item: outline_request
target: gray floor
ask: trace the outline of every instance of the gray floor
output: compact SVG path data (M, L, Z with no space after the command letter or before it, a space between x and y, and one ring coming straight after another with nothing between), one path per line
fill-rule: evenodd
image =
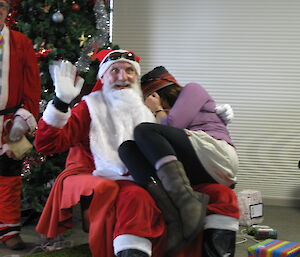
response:
M33 224L23 226L21 235L24 241L26 242L27 248L21 251L14 251L7 249L4 245L0 243L0 257L20 257L25 256L37 251L34 250L39 246L45 243L45 239L40 236L40 234L35 231L35 225ZM88 242L88 234L82 231L81 218L79 214L79 209L75 208L74 212L73 223L74 226L72 230L68 231L64 236L64 241L70 242L74 245L78 245L83 244Z
M300 208L292 208L273 206L264 206L264 220L263 224L269 226L274 229L278 231L278 239L283 240L298 242L300 243ZM39 235L34 229L34 225L27 225L23 227L22 234L23 239L27 242L28 246L27 250L19 251L11 251L7 249L1 244L0 247L0 256L3 257L10 254L10 257L16 257L23 256L29 253L35 246L41 242L41 239ZM252 237L246 237L241 233L244 228L245 227L241 227L237 238L237 242L236 253L235 257L247 257L247 248L252 245L256 244ZM65 237L65 240L72 241L76 245L88 242L87 241L87 234L82 231L80 222L79 217L75 217L74 221L75 226L68 236Z
M291 241L300 243L300 208L293 208L273 206L264 206L264 220L262 224L270 227L277 231L279 240ZM241 226L237 239L237 244L235 257L248 257L247 250L248 247L256 244L257 242L252 239L254 237L246 237L241 233L245 228Z

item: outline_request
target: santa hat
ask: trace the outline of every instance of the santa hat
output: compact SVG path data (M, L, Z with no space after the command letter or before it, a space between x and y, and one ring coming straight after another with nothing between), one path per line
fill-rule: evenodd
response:
M112 50L103 49L96 54L91 58L96 59L98 59L100 62L98 74L98 78L101 78L106 71L112 64L117 62L124 61L129 63L132 64L136 71L139 76L140 76L141 70L139 63L140 61L140 57L134 54L134 52L122 49Z
M158 66L146 74L142 76L141 81L141 85L144 97L144 98L152 94L158 90L171 85L175 84L179 86L180 86L176 79L170 74L166 68L162 66Z

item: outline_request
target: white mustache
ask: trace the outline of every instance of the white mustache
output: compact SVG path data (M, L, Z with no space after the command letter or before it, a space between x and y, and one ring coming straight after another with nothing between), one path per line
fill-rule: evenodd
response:
M133 85L133 83L125 81L123 82L115 82L111 84L111 87L132 87Z

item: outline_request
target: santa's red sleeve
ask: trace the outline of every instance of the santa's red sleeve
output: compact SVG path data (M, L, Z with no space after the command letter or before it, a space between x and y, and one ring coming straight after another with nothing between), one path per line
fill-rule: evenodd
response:
M87 106L84 100L76 106L70 110L66 114L56 109L52 103L53 102L49 102L43 116L39 121L34 143L37 150L45 155L64 152L70 148L79 144L81 144L88 149L88 140L90 127L90 118Z
M36 124L36 120L39 113L39 106L41 91L40 70L39 72L38 60L35 54L31 40L23 34L19 32L10 30L10 37L9 80L9 96L7 104L7 107L13 107L22 104L21 109L20 107L14 115L19 115L25 119L31 131L35 130Z

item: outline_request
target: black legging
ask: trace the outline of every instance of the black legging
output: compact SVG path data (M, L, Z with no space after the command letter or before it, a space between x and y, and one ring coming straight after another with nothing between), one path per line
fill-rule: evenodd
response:
M136 127L134 131L134 136L135 142L129 141L124 142L119 148L119 156L129 170L136 182L142 185L146 185L149 181L151 176L156 177L154 167L155 163L163 157L170 155L177 156L177 159L182 162L188 177L192 185L203 183L217 183L206 171L199 160L189 139L184 130L172 127L154 123L142 123Z

